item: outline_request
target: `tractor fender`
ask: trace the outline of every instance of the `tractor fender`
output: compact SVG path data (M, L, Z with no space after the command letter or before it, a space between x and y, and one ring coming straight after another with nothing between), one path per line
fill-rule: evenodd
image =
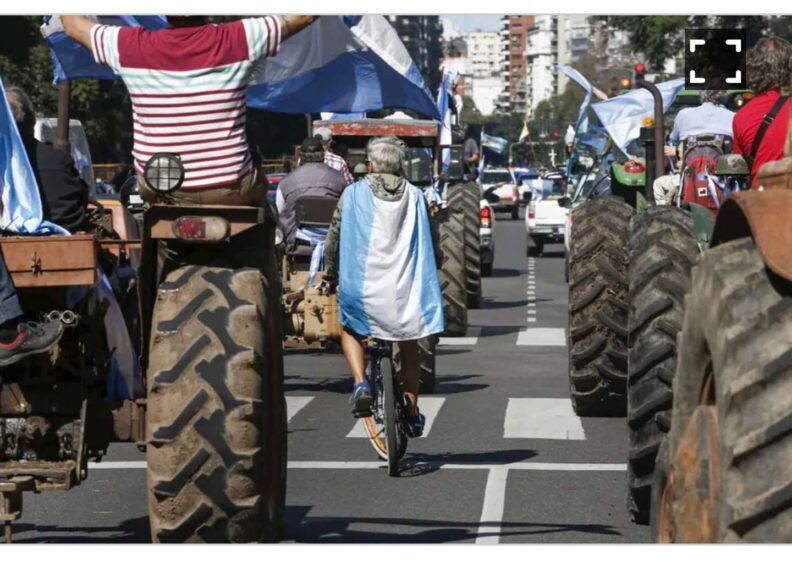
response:
M740 193L733 195L722 205L716 219L711 244L712 248L716 245L746 237L752 237L765 264L771 271L788 281L792 281L792 256L788 255L792 247L792 191L775 190Z

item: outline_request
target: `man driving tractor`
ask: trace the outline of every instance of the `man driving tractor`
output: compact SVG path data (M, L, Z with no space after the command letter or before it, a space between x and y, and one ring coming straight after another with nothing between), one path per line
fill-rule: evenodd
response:
M202 16L169 16L167 28L152 32L141 27L123 27L100 25L83 16L61 16L66 34L90 50L98 63L109 67L122 78L128 89L133 106L134 136L133 162L138 175L141 197L150 202L165 200L145 184L142 174L145 163L156 153L172 153L180 156L185 172L182 187L167 198L175 203L260 206L266 203L266 179L253 164L245 133L245 97L256 63L277 53L282 42L311 24L318 16L264 16L215 25Z
M402 378L408 406L407 415L408 434L413 437L422 436L426 418L418 410L420 370L418 351L418 339L441 333L444 329L443 305L436 265L434 242L427 204L421 190L409 183L403 176L406 152L403 142L394 136L371 139L367 146L369 174L345 190L336 208L326 241L325 260L325 281L337 282L342 331L341 342L355 384L351 401L353 414L358 417L372 416L372 392L365 375L365 354L362 340L368 337L397 342L402 356Z

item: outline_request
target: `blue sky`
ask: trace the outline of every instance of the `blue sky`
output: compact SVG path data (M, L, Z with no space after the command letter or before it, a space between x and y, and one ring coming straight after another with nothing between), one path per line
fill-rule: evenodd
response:
M502 15L483 14L469 15L443 15L451 20L464 32L472 32L479 28L483 31L495 31L499 30L499 22Z

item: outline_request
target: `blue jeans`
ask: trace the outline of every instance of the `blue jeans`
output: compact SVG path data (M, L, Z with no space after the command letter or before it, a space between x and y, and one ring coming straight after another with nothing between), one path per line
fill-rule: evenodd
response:
M0 253L0 324L24 315L15 289L1 252Z

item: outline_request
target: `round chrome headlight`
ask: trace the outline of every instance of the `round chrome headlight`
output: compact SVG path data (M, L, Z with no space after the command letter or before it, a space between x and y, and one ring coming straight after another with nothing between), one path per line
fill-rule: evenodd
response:
M144 168L144 179L148 186L157 192L164 193L170 193L179 189L184 181L185 170L179 156L172 153L157 153L148 160Z

